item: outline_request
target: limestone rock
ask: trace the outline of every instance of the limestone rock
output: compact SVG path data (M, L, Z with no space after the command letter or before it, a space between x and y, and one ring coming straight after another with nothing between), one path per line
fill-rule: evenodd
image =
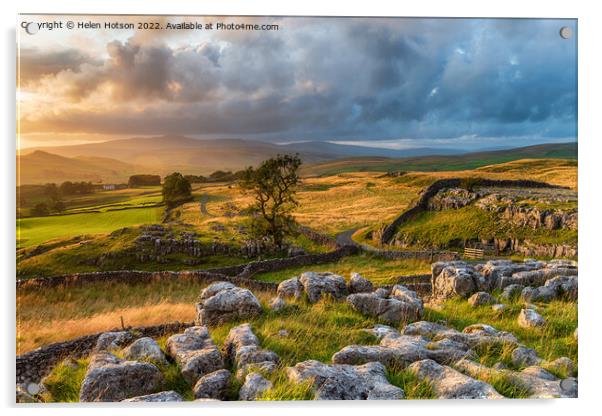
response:
M282 298L283 297L277 296L270 301L269 305L270 309L274 311L278 311L281 310L287 306L287 305L286 301Z
M466 327L462 332L432 322L420 321L408 325L403 329L402 334L396 331L388 331L382 338L379 345L350 345L343 348L332 356L332 362L338 364L359 364L377 361L386 366L396 365L403 368L417 360L430 359L443 364L450 364L462 358L475 357L474 348L501 345L517 345L518 341L513 335L484 324L477 324Z
M379 340L381 340L386 336L390 334L399 334L399 332L395 329L389 326L385 325L376 324L372 328L368 328L364 329L364 331L374 336Z
M144 337L138 339L128 346L124 351L125 358L132 360L150 360L159 363L166 363L165 355L156 341L149 337Z
M571 359L567 357L561 357L548 363L547 368L558 373L564 374L569 377L574 375L575 371L575 365Z
M303 286L300 282L298 276L290 279L283 281L278 285L277 292L277 296L283 298L289 297L300 298L304 290Z
M536 351L521 345L516 348L512 351L511 358L513 364L517 366L530 366L539 364L543 360L538 357Z
M184 401L181 395L174 391L164 391L162 392L156 393L148 395L135 397L127 399L122 400L122 402L180 402Z
M127 361L112 357L105 357L113 354L99 353L105 356L91 362L80 389L80 401L85 402L99 401L104 402L120 401L124 399L151 394L159 390L164 382L163 375L155 365L145 362Z
M520 327L527 328L532 328L544 326L546 322L544 318L532 309L522 309L518 317L518 323Z
M237 287L227 282L217 282L204 289L196 306L196 318L195 323L198 325L215 325L237 319L254 317L262 314L262 308L260 303L253 293L247 289Z
M500 312L506 309L508 307L504 304L495 304L491 306L492 310L497 311L495 312Z
M432 264L432 293L434 298L441 299L445 299L453 297L466 297L478 290L477 282L480 275L475 270L473 266L464 262L454 261L455 262L437 263Z
M258 373L253 372L247 375L244 383L241 387L239 391L239 400L247 401L251 401L255 400L263 394L267 390L271 389L273 386L272 382L266 379Z
M504 288L502 293L500 296L501 299L509 301L516 297L518 297L523 289L524 289L524 286L517 284L510 284Z
M373 287L372 283L368 280L364 278L358 273L351 273L349 284L349 293L353 294L356 293L364 293L373 291Z
M200 378L194 386L193 391L195 399L204 398L210 398L218 400L224 400L230 385L230 380L231 374L227 369L223 369L207 374Z
M486 292L478 292L474 294L467 300L469 304L474 307L486 305L490 305L495 303L495 298L488 293Z
M279 356L272 351L261 348L259 340L254 334L250 325L246 323L231 329L224 342L224 352L226 359L241 371L236 373L238 378L246 374L252 365L258 365L269 372L273 370L279 361ZM268 362L272 363L273 367L268 364Z
M415 362L407 368L414 373L419 378L430 382L438 398L443 399L499 399L504 398L492 386L482 381L476 380L461 373L450 367L441 365L432 360L426 360Z
M313 360L307 360L286 369L289 380L296 384L311 379L315 392L315 399L322 400L397 400L405 397L403 390L390 384L386 377L385 367L379 362L370 362L364 365L326 364Z
M384 322L391 324L397 324L401 322L406 322L418 319L422 313L422 309L417 307L415 303L404 302L396 298L383 298L378 296L373 293L359 293L347 296L347 301L353 309L365 315L375 317Z
M314 303L320 300L323 295L329 295L336 299L341 299L347 295L347 288L345 280L343 277L329 272L304 272L299 278L300 283L303 285L304 289L310 303Z
M134 335L127 331L116 331L114 332L106 332L100 335L98 339L95 346L94 351L98 352L105 351L111 351L123 348L134 339Z
M224 366L223 359L217 348L213 342L206 327L204 326L196 326L185 329L184 333L171 336L167 341L167 352L179 365L183 376L189 384L194 385L198 379L205 375L220 369Z

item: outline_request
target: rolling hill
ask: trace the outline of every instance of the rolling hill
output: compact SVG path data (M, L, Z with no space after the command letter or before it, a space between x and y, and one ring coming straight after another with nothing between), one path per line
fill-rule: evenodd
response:
M144 169L134 165L109 158L85 156L73 158L65 157L38 150L17 158L17 184L38 184L54 182L58 183L68 180L74 181L109 182L126 182L130 175Z
M489 165L498 164L523 159L577 159L577 142L569 143L551 143L511 149L468 153L457 155L434 155L405 158L367 157L346 158L309 165L302 167L302 174L312 176L316 175L321 176L354 171L392 171L396 170L413 171L448 171L474 169Z
M298 153L304 162L302 173L306 175L321 175L352 171L380 171L399 170L434 171L469 169L521 159L557 158L576 159L577 143L547 144L514 149L469 153L457 149L458 154L450 154L450 149L424 148L394 150L314 141L281 145L257 141L235 139L201 140L180 136L162 136L160 137L123 139L105 142L65 146L48 147L24 150L17 161L20 170L19 184L30 184L82 180L97 182L125 182L129 175L136 173L148 173L164 175L177 171L187 174L206 175L217 170L238 170L258 163L279 153Z

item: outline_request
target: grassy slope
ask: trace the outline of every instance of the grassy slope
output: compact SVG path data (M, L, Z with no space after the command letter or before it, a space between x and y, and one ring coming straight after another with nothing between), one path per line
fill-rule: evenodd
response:
M144 224L151 224L160 221L163 209L155 207L137 208L96 213L88 213L43 217L37 217L17 219L17 240L20 247L28 247L40 244L49 240L71 237L76 235L89 234L108 233L120 228Z
M378 285L392 284L397 282L399 276L406 275L430 273L430 263L426 261L421 261L412 259L408 260L387 260L374 257L366 254L356 256L346 257L335 263L330 263L318 265L292 268L280 271L257 274L253 278L257 280L272 282L280 282L309 270L318 272L327 271L333 272L348 278L353 271L364 276L370 276L370 280Z
M424 247L433 247L462 246L463 240L488 239L493 237L527 239L535 243L548 244L558 244L562 243L577 244L577 230L558 230L534 229L514 226L500 218L499 214L488 212L473 206L468 206L463 208L454 210L434 211L424 212L417 215L409 222L402 224L398 229L398 233L405 236L417 245Z
M417 171L452 171L473 169L488 165L508 162L521 159L577 159L577 143L565 143L563 144L546 144L506 150L470 153L462 155L442 156L427 156L397 159L377 157L370 157L348 158L305 166L302 171L306 175L329 175L346 172L367 171L387 171L394 170Z
M121 315L129 326L156 323L156 319L188 321L194 317L194 299L203 286L192 282L155 282L146 285L100 284L54 291L50 297L42 290L31 289L19 294L18 300L31 306L20 316L18 330L18 351L22 352L44 343L117 327ZM301 360L314 359L329 363L333 353L349 344L374 344L376 340L362 330L376 323L374 319L360 315L343 302L332 301L327 299L312 305L303 300L292 302L290 306L278 312L269 311L266 306L272 294L257 292L265 310L264 314L250 321L263 346L276 352L282 358L282 367L293 365ZM459 330L474 323L487 323L499 329L513 332L522 343L536 350L541 357L549 361L564 355L577 362L577 343L571 335L577 325L577 304L557 301L538 305L548 324L543 328L526 330L517 325L516 320L522 304L513 300L505 311L495 313L490 306L471 308L464 299L447 301L440 310L426 309L424 319L443 323ZM74 400L85 364L85 360L71 370L59 365L50 378L53 399ZM433 396L428 383L421 383L404 370L391 368L388 375L391 382L404 388L410 398L428 398ZM306 385L293 388L280 369L272 377L276 387L263 398L273 400L310 398ZM510 348L493 348L478 351L480 361L489 366L500 360L515 369L520 369L510 364ZM170 386L190 397L190 387L183 384L177 374L177 368L163 368L164 372L169 375ZM518 387L506 384L508 380L501 379L491 381L503 393L510 397L521 397L527 394ZM220 348L230 329L242 321L209 328L214 340ZM279 336L280 330L287 330L288 336ZM161 345L165 343L164 338L159 340Z

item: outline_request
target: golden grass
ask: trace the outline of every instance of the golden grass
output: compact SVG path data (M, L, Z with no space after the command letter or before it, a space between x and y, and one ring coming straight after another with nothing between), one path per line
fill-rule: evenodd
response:
M43 345L66 340L89 334L120 328L122 317L126 326L146 326L178 321L194 321L194 305L190 303L172 303L166 302L157 304L126 308L118 308L110 312L96 314L92 316L69 319L46 320L42 317L35 319L18 322L17 327L17 354L21 354Z

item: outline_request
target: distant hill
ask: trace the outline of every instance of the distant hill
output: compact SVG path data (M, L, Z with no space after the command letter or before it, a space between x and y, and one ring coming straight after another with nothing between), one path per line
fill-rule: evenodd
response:
M284 153L298 153L305 164L321 162L353 156L371 156L406 157L429 154L447 154L463 152L459 150L422 148L403 150L393 150L315 141L285 144L277 144L251 140L229 139L200 140L181 136L160 136L158 137L122 139L104 142L66 146L44 147L25 150L25 154L38 150L69 158L80 157L103 157L150 168L153 173L165 174L177 170L192 174L208 174L217 170L238 170L251 165L255 165L272 156Z
M510 149L469 153L457 155L434 155L404 158L370 157L347 158L304 166L301 174L308 175L327 175L345 172L362 171L391 171L396 170L419 171L447 171L471 169L523 159L577 159L577 142L569 143L551 143Z
M576 158L576 143L539 145L517 149L472 153L466 153L461 149L455 150L431 148L419 148L403 150L393 150L315 141L282 145L258 141L234 139L200 140L181 136L162 136L158 137L123 139L105 142L65 146L46 147L24 150L19 160L21 184L32 184L70 180L89 180L95 182L123 182L130 174L141 173L165 175L177 171L187 174L206 175L217 170L237 170L256 164L272 156L284 153L298 153L304 162L303 173L312 175L364 170L375 171L400 170L452 170L472 168L525 158Z
M67 180L76 181L84 181L112 183L119 182L127 182L128 177L140 169L134 165L107 158L86 156L74 158L65 157L38 150L28 154L20 156L17 160L18 175L17 180L19 184L61 183Z

